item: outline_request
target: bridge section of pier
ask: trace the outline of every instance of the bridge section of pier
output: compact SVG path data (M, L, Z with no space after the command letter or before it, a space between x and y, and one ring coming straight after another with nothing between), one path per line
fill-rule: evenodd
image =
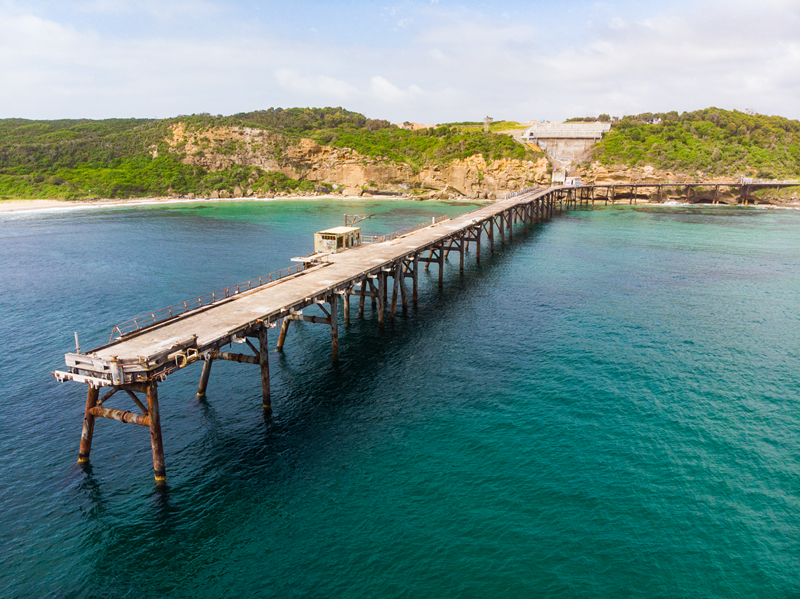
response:
M227 360L259 366L263 408L271 411L268 332L280 324L276 349L283 349L292 320L330 326L332 359L339 359L339 315L349 322L355 303L358 316L363 316L368 299L379 323L417 302L419 269L437 266L439 286L443 283L445 261L450 253L458 253L460 271L464 269L465 252L474 244L475 260L480 263L483 242L491 253L514 235L515 224L527 229L548 219L578 197L574 189L563 187L546 189L528 189L455 218L443 220L335 254L248 283L149 314L114 327L109 344L84 352L66 353L66 370L52 373L60 381L70 380L88 385L79 450L79 463L89 461L97 418L105 418L149 428L156 483L166 482L158 387L169 375L200 361L203 365L197 396L204 396L214 360ZM115 397L127 397L133 404L128 410L106 406ZM234 343L243 347L243 352L222 351ZM313 306L318 313L308 313Z

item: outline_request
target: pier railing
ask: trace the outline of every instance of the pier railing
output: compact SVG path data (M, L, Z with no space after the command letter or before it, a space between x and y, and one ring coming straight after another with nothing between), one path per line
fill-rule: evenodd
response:
M362 242L367 243L380 243L394 239L401 236L444 221L450 219L446 214L438 217L432 217L431 222L426 222L399 230L391 233L379 236L366 235L362 235Z
M191 311L208 306L223 300L302 271L306 268L306 264L298 264L213 292L202 295L152 312L126 321L115 326L112 330L109 343L115 339L171 319Z
M303 271L307 267L304 263L285 268L214 292L209 293L151 312L116 325L112 330L109 343L126 335L169 320L188 312L202 308L293 274ZM381 236L362 235L362 241L366 243L381 243L438 223L448 219L447 215L432 218L430 222L426 222Z
M539 188L536 186L530 187L514 192L509 193L505 195L505 199L510 199L517 196L535 191Z

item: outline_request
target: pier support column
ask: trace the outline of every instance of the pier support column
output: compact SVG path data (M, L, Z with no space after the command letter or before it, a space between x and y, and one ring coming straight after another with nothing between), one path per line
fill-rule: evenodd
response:
M404 259L401 259L399 265L400 271L399 286L400 290L402 307L404 311L407 310L408 306L407 295L405 285L405 275L406 277L405 268L406 268Z
M439 262L438 283L439 287L443 287L443 281L444 259L444 248L442 244L439 249L439 255L438 264Z
M80 442L78 463L87 463L89 460L93 435L93 431L96 417L91 413L91 409L95 407L97 403L99 395L99 388L88 386L83 425Z
M338 361L339 355L338 321L338 295L334 293L329 296L331 336L332 352L332 357L333 361Z
M462 275L464 271L465 248L466 240L466 235L462 234L460 241L460 246L459 250L460 256L460 262L459 271Z
M291 321L288 316L283 319L276 348L277 350L282 351L285 344L286 337L288 333L289 326Z
M386 273L382 271L378 273L378 304L377 308L378 316L378 322L383 325L384 321L385 302L386 282Z
M361 286L359 298L358 315L359 318L363 318L366 295L366 289L368 285L368 279L365 275L361 282Z
M166 475L163 442L160 421L160 415L157 388L157 383L152 382L147 385L146 393L149 419L149 423L153 461L155 481L158 485L166 484Z
M390 315L393 319L396 313L400 281L402 266L402 261L394 264L394 275L392 296L390 308Z
M494 222L492 218L487 221L488 225L487 233L489 238L490 248L490 253L494 254L494 240L493 236Z
M350 289L348 288L345 293L343 297L343 307L344 321L347 325L350 321Z
M419 259L419 255L415 253L413 260L413 270L412 293L412 302L414 306L417 306L418 300L418 277Z
M500 239L501 245L504 245L504 237L505 239L504 230L504 216L502 212L499 215L499 227Z
M476 264L480 264L481 250L481 237L482 227L480 224L475 231L476 235L475 234L476 244Z
M204 361L203 367L199 384L197 393L197 397L202 399L206 397L206 392L213 360L210 356L207 356Z
M513 226L514 222L513 213L513 209L509 210L511 211L507 211L508 227L508 232L509 242L513 241Z
M262 398L262 407L266 410L271 410L271 399L270 378L268 354L269 354L268 343L268 326L266 324L258 330L259 350L259 361L261 378Z

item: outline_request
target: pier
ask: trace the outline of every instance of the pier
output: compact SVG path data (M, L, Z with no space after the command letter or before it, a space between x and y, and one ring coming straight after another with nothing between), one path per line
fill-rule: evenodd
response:
M600 201L606 204L627 201L634 204L642 191L655 190L655 201L660 202L665 199L669 190L677 191L685 201L690 202L700 196L706 195L706 203L716 204L720 202L722 189L738 190L738 203L745 205L757 203L756 191L768 189L780 189L800 186L800 181L767 181L748 179L742 179L737 182L722 183L718 182L639 182L596 184L583 185L577 184L566 186L574 190L566 196L570 206L590 204ZM697 193L698 188L708 193ZM642 194L649 199L653 196L647 194Z
M161 431L159 387L170 375L199 362L202 366L197 394L204 397L215 360L224 360L259 366L263 410L270 411L272 404L269 363L269 330L280 326L275 347L279 351L285 346L292 320L330 326L332 360L339 358L340 317L347 323L355 312L363 318L368 299L379 324L417 301L420 268L437 268L441 287L447 255L457 253L460 272L464 270L465 253L473 243L476 261L480 264L483 241L492 253L514 236L515 224L527 229L552 217L577 197L575 188L527 189L453 219L437 219L388 235L366 238L373 241L339 253L308 257L308 261L192 300L157 310L114 326L108 344L83 352L78 348L65 356L66 370L51 373L58 381L74 381L88 386L79 447L79 462L86 463L90 458L98 417L140 426L149 429L156 484L166 483L166 463ZM128 400L127 406L107 407L121 398ZM241 352L223 351L233 344L243 348Z
M681 183L638 183L599 185L576 185L527 189L453 219L440 218L383 236L362 236L366 243L342 252L304 257L299 264L242 283L133 318L113 327L108 344L81 353L80 349L65 355L66 370L51 373L58 381L74 381L88 386L79 449L79 463L89 462L98 417L149 428L156 483L166 483L165 453L161 434L159 386L172 374L197 362L202 364L197 395L205 396L214 363L218 359L259 366L263 410L270 411L272 404L269 363L269 331L280 326L275 347L279 352L287 342L290 322L297 321L330 326L332 360L339 358L340 317L347 323L355 313L363 318L367 299L379 326L418 300L419 269L437 268L439 286L443 283L445 261L452 252L458 254L460 272L464 270L465 253L473 243L476 263L480 263L483 243L491 253L514 235L515 225L521 224L523 231L552 217L558 211L596 203L636 202L637 191L643 188L657 189L656 198L660 198L665 188L683 188L688 198L693 187L713 188L717 198L721 187L739 187L743 204L755 188L796 186L796 182L741 182L737 184ZM106 406L121 397L130 401L126 409ZM223 351L235 344L243 351Z

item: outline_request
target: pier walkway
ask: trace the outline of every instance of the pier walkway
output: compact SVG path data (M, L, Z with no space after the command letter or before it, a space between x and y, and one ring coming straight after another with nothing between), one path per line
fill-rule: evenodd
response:
M106 345L84 352L65 354L66 370L52 373L60 381L74 381L88 385L78 461L88 462L97 417L149 427L156 483L166 482L166 474L157 387L171 374L196 362L204 363L197 395L204 396L214 360L228 360L260 366L263 409L271 410L268 331L281 323L276 349L283 348L291 320L329 325L333 360L338 359L340 310L346 322L351 316L351 298L356 298L360 317L369 298L379 323L417 300L419 266L436 265L441 286L445 261L450 252L458 252L461 272L464 267L464 255L472 242L479 263L483 235L490 252L513 235L516 222L527 228L550 217L577 197L574 189L560 187L546 189L532 188L455 218L444 220L382 242L366 244L304 264L276 280L262 278L251 288L237 287L205 302L168 308L113 328L112 340ZM127 397L139 410L108 408L105 404L114 397ZM243 344L243 354L221 350L232 343ZM305 313L314 306L319 314ZM411 290L406 289L406 279L411 279Z

